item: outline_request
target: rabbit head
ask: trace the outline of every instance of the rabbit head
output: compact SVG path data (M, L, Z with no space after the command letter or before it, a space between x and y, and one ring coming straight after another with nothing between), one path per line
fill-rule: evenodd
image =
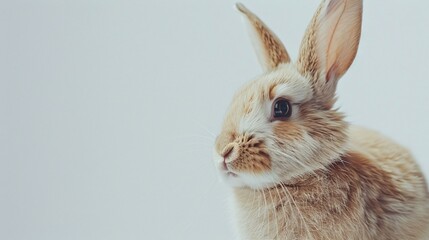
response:
M360 39L362 12L362 0L328 0L322 2L309 25L301 45L299 56L296 62L292 62L287 51L279 39L260 19L241 4L237 4L237 8L242 14L249 28L253 44L260 62L264 70L264 74L242 87L235 95L225 118L222 131L216 139L214 155L215 162L225 180L233 186L260 189L291 181L299 177L324 168L345 153L347 142L347 124L343 119L343 115L333 108L337 82L349 68L355 57Z

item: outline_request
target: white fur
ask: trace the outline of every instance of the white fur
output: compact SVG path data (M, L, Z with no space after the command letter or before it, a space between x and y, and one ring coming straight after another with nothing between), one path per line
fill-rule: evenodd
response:
M219 175L220 179L232 187L242 187L246 186L255 189L261 189L272 186L276 182L278 181L278 177L272 172L267 172L257 175L239 172L234 172L238 176L233 176L227 172L232 172L231 170L226 171L222 168L223 162L223 158L218 154L214 151L213 155L215 166L218 170Z

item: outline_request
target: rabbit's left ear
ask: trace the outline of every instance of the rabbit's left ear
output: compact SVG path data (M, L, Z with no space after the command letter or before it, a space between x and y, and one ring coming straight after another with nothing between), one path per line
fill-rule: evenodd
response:
M239 11L243 13L245 21L248 23L252 42L258 56L259 61L265 71L269 71L275 69L278 65L282 63L286 63L290 62L289 56L285 48L280 40L255 14L250 11L241 3L237 3L236 6Z

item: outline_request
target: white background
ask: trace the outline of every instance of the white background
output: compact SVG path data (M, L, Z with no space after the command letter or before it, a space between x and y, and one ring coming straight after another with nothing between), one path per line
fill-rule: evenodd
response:
M202 239L206 240L233 239L233 229L228 208L228 188L218 181L211 159L213 135L219 132L221 121L234 92L245 82L262 73L239 15L233 8L234 1L170 0L135 1L55 0L3 0L0 4L0 239L10 240L115 239ZM428 155L429 151L429 76L429 18L427 1L369 0L364 3L363 33L359 52L353 66L341 81L338 91L339 99L337 106L348 115L348 121L377 129L409 147L414 153L425 172L429 173ZM276 0L268 1L242 0L246 5L260 16L284 41L291 55L295 59L303 33L319 1Z

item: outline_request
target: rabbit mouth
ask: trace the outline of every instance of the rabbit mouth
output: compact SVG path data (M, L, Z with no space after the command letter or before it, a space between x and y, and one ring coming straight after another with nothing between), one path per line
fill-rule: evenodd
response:
M232 171L228 165L229 164L224 161L222 161L220 165L220 171L224 172L222 173L224 174L228 177L238 177L238 174Z
M237 174L230 171L229 171L225 173L228 177L238 177L238 175Z
M275 184L277 179L274 173L269 169L265 169L261 171L253 171L248 168L239 169L241 168L236 168L236 164L234 164L234 161L225 161L225 157L220 155L218 152L214 151L214 159L215 167L218 173L220 180L231 187L235 188L248 187L254 189L263 189L271 186Z
M227 178L239 178L239 177L238 173L236 173L230 170L226 170L225 172L224 170L222 174Z
M254 189L263 189L275 185L276 183L274 176L269 172L265 172L256 174L249 172L241 172L224 165L223 162L218 162L217 169L219 174L222 181L231 187L235 188L248 187Z
M221 173L223 175L228 178L237 178L239 177L238 173L237 173L230 169L230 167L228 167L228 163L227 165L224 161L220 163L218 169Z

